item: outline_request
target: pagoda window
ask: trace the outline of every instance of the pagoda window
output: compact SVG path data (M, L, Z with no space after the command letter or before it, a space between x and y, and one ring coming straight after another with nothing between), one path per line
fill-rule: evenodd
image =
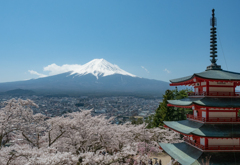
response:
M202 117L206 118L206 112L204 111L202 111Z
M217 118L215 117L222 118L235 118L236 116L236 112L220 112L222 113L216 112L209 112L209 118L213 117Z
M221 86L232 86L235 84L232 82L209 82L209 85L213 85L216 86L214 85Z
M233 92L234 90L234 88L232 87L223 87L225 88L221 87L209 87L209 91L212 92Z
M205 146L205 138L200 138L200 144L204 146Z
M206 82L201 82L201 86L207 85L206 84Z
M236 138L232 139L231 138L225 139L227 138L223 139L220 138L216 139L218 138L214 138L212 139L208 139L208 144L209 146L216 145L239 145L239 139L234 139Z
M198 116L198 114L197 110L194 110L194 116Z
M199 93L198 88L193 88L195 89L195 93L198 93L198 91Z
M203 87L203 91L206 92L206 87Z
M210 111L236 111L236 109L234 108L209 108Z
M218 87L214 86L216 87L209 87L209 95L216 96L231 96L235 95L234 91L234 87Z

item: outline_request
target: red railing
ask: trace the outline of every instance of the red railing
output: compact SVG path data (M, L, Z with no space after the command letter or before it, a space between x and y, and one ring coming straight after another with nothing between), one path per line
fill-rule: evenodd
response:
M206 94L206 92L188 92L188 96L205 96Z
M191 140L186 137L184 137L184 141L189 144L194 146L202 150L238 150L239 152L240 148L240 145L213 145L205 146L195 142L194 140Z
M208 96L238 96L233 92L209 92Z
M234 92L236 93L232 92L209 92L208 94L205 92L188 92L188 96L240 96L240 92Z
M238 117L237 119L236 117L232 118L220 117L208 117L210 118L206 121L211 122L240 122L240 118Z
M200 117L189 114L187 114L187 118L190 119L201 121L205 122L207 120L203 117Z
M191 140L186 137L184 137L184 141L187 143L192 145L202 150L205 150L205 146L201 145L202 144L197 143L193 140Z
M210 145L204 148L207 150L240 150L240 145Z
M240 117L235 118L237 117L230 118L224 117L209 117L209 118L207 121L205 117L200 117L189 114L187 114L187 119L190 119L198 121L207 122L240 122Z
M236 97L237 96L240 96L240 92L235 92Z

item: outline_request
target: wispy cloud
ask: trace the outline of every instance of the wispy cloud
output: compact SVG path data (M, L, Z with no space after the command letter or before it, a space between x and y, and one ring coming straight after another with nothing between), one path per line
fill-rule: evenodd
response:
M81 69L81 65L76 64L68 65L70 64L65 64L61 66L59 66L54 63L50 65L49 65L45 67L44 66L44 71L48 71L50 72L49 75L54 75L63 73L71 71L76 71L80 69Z
M48 76L37 72L33 70L28 70L29 73L35 75L39 76L40 77L45 77Z
M168 74L172 72L170 71L169 70L165 68L164 71L168 73Z
M142 68L148 73L150 72L143 66L140 67Z

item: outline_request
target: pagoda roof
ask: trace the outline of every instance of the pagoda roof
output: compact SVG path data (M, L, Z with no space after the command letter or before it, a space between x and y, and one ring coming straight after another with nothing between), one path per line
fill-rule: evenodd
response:
M173 144L169 143L159 143L159 144L164 151L168 153L171 157L178 161L180 164L189 165L200 165L206 163L206 158L210 158L209 160L209 164L212 165L238 165L240 161L240 152L203 152L183 142L184 143L177 143Z
M169 104L179 106L190 106L194 104L196 105L208 107L218 107L235 108L240 107L240 98L230 97L201 97L203 98L197 97L190 97L179 100L167 100Z
M190 80L191 79L196 76L201 78L208 79L221 80L238 81L240 80L240 73L233 72L224 70L208 70L198 73L194 73L193 75L180 78L170 80L171 83L178 83Z
M181 121L164 121L164 124L168 127L184 134L191 134L203 137L224 138L231 138L240 137L240 125L238 124L205 124L196 122L189 120L183 120Z
M203 153L199 150L183 142L184 143L177 143L173 144L169 143L159 143L159 144L164 151L168 153L171 157L178 161L180 164L187 165L201 165L196 161L202 154Z
M190 134L197 129L199 129L203 124L204 123L195 122L188 120L182 120L180 121L164 121L164 124L169 127L175 130L184 134Z

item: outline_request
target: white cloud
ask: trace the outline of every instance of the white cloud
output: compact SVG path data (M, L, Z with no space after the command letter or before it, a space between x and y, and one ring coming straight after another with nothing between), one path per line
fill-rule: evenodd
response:
M59 66L54 63L52 64L51 64L43 68L44 71L48 71L49 73L48 75L42 74L37 72L33 70L28 70L29 73L35 75L39 76L40 77L45 77L53 75L55 75L71 71L76 71L76 72L81 69L81 65L76 64L68 65L70 64L65 64L61 66Z
M39 76L40 77L46 77L47 75L42 74L32 70L28 70L29 73L35 75Z
M48 71L50 72L49 75L54 75L63 73L71 71L79 71L77 70L81 69L81 65L76 64L68 65L70 64L65 64L61 66L59 66L54 63L50 65L49 65L45 67L44 66L44 71Z
M142 68L148 73L150 72L144 67L142 65L141 68Z
M169 71L169 70L165 68L165 70L164 71L168 73L171 73L171 71Z

